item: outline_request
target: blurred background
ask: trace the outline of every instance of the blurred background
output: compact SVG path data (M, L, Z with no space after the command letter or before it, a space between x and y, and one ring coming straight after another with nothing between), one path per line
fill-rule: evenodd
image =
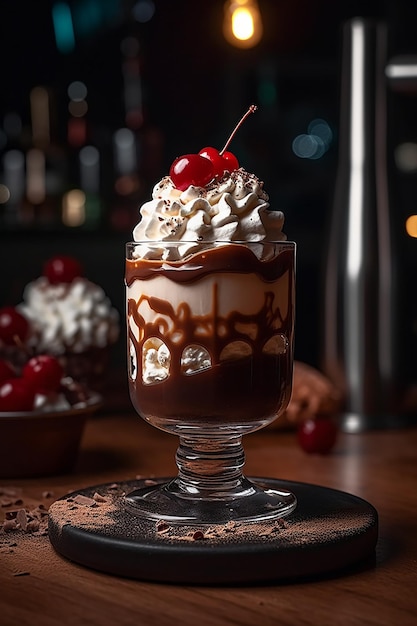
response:
M149 198L154 183L167 173L173 158L211 145L220 149L237 121L253 102L260 108L242 127L230 148L245 168L263 179L272 206L285 212L287 237L298 242L297 325L296 358L319 366L322 269L338 159L339 137L341 26L351 16L371 16L388 23L388 59L403 55L417 55L417 5L409 0L252 0L246 0L254 17L255 36L246 41L233 36L229 1L219 0L38 0L1 2L0 73L0 305L20 303L25 284L41 274L43 261L55 254L70 254L81 259L88 277L102 286L122 316L124 309L124 246L138 217L138 206ZM417 210L417 89L412 82L402 90L387 87L388 121L388 168L392 212L404 298L398 304L407 336L403 357L411 380L417 373L417 305L415 293L417 242L412 226ZM124 365L124 332L115 353L115 365Z

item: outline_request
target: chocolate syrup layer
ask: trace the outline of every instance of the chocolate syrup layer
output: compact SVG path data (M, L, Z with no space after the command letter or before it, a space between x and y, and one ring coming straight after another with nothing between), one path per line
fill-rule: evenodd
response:
M281 276L290 268L294 267L294 249L288 244L288 249L283 249L278 256L274 255L271 260L259 260L251 249L242 245L228 244L193 254L180 261L165 261L144 259L126 260L126 283L129 287L135 279L146 280L158 274L165 276L176 282L191 282L209 274L224 272L254 273L260 276L265 281L272 282ZM281 248L286 246L285 242L280 244ZM275 244L265 244L271 247Z
M129 341L137 356L129 374L130 391L133 405L145 419L163 421L168 430L172 424L195 424L210 420L214 423L258 423L273 420L288 402L291 390L293 355L294 295L294 249L283 250L272 260L260 262L251 251L241 246L229 246L194 255L191 260L166 264L159 261L127 261L126 283L131 286L136 279L144 282L139 301L129 297L127 308ZM218 285L222 280L222 274L232 272L241 274L251 273L259 277L259 284L255 285L256 294L262 293L264 302L259 310L250 315L234 310L225 316L219 314ZM152 277L163 275L172 281L172 289L181 291L183 282L194 282L197 289L206 289L198 282L214 272L218 277L212 288L211 309L206 315L196 315L184 300L175 309L172 305L167 292L167 300L152 296ZM149 339L161 340L167 347L171 356L168 376L164 380L150 384L143 381L143 357L145 345ZM194 345L201 346L211 357L211 366L191 374L186 374L181 363L184 349ZM232 349L234 342L242 342L247 349L242 357ZM267 349L275 339L278 347L277 353ZM279 305L284 299L288 303L283 313ZM136 326L139 330L139 337L131 330ZM147 310L146 320L141 314L141 310ZM247 299L253 298L248 291Z

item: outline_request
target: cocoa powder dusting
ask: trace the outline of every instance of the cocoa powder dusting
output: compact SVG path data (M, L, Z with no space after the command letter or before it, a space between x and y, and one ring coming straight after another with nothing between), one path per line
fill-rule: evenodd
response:
M339 512L309 518L297 515L297 511L289 517L255 523L250 523L231 521L223 524L203 525L180 525L168 523L164 520L151 521L142 519L127 511L123 503L123 496L132 490L132 483L121 483L117 485L110 485L102 487L100 501L94 500L86 490L83 497L71 498L59 500L51 505L50 514L57 532L61 532L66 524L104 535L130 540L140 540L145 537L157 542L194 542L211 545L221 545L246 542L251 543L276 543L302 546L307 544L311 545L336 541L343 536L354 535L362 530L365 521L362 515L345 511L342 516ZM90 500L95 501L95 506L90 506Z

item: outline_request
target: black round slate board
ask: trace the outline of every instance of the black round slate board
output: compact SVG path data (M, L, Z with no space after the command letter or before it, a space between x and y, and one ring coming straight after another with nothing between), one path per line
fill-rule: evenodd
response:
M276 521L252 524L230 522L220 527L169 526L135 516L123 506L123 495L148 484L146 479L98 485L70 493L51 505L49 512L49 535L51 543L57 552L71 561L96 570L119 576L157 582L189 584L247 584L286 581L336 572L373 556L378 537L378 516L374 507L363 499L341 491L310 484L263 478L250 479L269 488L293 491L298 500L297 509L287 517ZM161 483L171 479L161 478L155 481Z

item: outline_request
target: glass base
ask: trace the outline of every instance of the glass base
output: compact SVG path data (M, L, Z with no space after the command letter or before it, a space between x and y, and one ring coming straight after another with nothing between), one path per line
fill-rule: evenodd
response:
M161 484L151 485L133 491L127 494L124 499L124 504L128 511L140 517L157 521L164 521L170 524L189 525L209 525L233 523L254 523L281 518L290 514L296 507L297 501L295 495L288 491L272 489L266 485L253 481L242 476L231 492L211 491L209 495L198 491L194 493L189 490L184 491L181 479L177 477Z

